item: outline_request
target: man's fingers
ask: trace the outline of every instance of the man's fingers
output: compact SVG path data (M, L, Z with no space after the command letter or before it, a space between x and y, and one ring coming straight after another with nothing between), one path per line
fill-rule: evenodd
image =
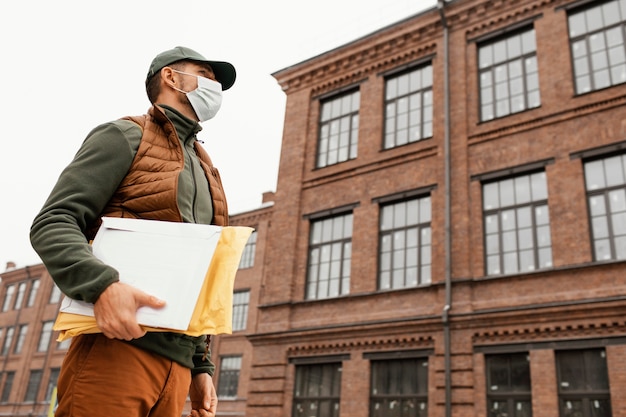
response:
M145 306L157 309L161 308L165 306L165 301L160 299L156 297L143 292L139 291L139 294L136 295L137 307Z

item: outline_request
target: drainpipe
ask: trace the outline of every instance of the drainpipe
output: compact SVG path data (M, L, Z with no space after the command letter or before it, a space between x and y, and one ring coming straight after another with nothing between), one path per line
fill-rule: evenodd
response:
M451 292L451 185L450 128L449 72L449 41L448 24L444 12L445 0L438 0L437 7L440 15L443 28L444 88L444 185L445 193L444 216L445 274L445 302L442 314L444 345L445 402L445 417L452 417L451 402L451 340L449 314L452 305Z

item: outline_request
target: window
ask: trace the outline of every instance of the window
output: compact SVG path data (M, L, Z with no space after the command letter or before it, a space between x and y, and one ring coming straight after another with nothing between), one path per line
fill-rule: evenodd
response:
M60 368L52 368L50 371L50 375L48 381L48 385L46 391L45 397L45 401L54 402L54 400L52 396L54 390L57 386L59 374L60 372Z
M513 354L502 354L486 356L487 388L488 417L501 417L505 416L524 417L532 417L530 367L528 353L515 353Z
M545 171L535 173L483 184L483 199L486 265L487 275L508 274L531 271L552 266L551 240L547 198L547 187Z
M23 302L24 297L27 284L26 282L21 282L18 286L18 290L14 305L14 309L21 309Z
M541 103L540 98L535 36L534 28L530 28L522 31L516 32L504 38L479 45L478 53L481 117L481 121L486 121L534 108L539 107Z
M250 292L248 290L244 291L238 291L234 292L233 299L233 316L232 321L233 331L240 331L246 329L246 324L247 318Z
M2 392L0 399L0 402L4 403L8 402L12 387L15 375L15 371L11 371L6 373L6 375Z
M15 330L15 327L8 327L7 330L3 345L1 354L4 355L2 356L7 355L11 346Z
M40 279L36 279L32 282L27 302L27 307L32 307L35 303L38 291L40 284Z
M325 167L356 158L357 154L359 116L358 112L359 108L360 92L356 90L328 100L321 102L320 117L320 127L318 148L317 155L317 168Z
M43 323L43 324L38 345L38 352L46 352L50 344L51 337L53 328L53 321L47 321Z
M371 362L371 378L370 417L385 417L389 416L408 417L428 417L427 403L428 385L428 360L423 358L409 358L394 360L377 360Z
M69 347L71 343L71 338L69 338L57 343L56 349L61 350L67 350Z
M585 417L611 417L610 395L606 355L604 348L574 351L556 351L558 387L560 415L562 417L576 416Z
M241 367L241 356L232 356L228 357L222 357L220 363L218 390L218 398L236 398Z
M385 128L384 149L387 149L413 142L426 138L432 137L433 104L432 83L432 64L412 69L407 72L386 79L385 116Z
M16 289L15 284L14 284L6 286L5 295L3 303L2 312L7 312L10 308L12 299Z
M16 344L14 348L14 353L17 354L21 353L22 350L24 345L28 330L28 325L26 324L22 324L19 329L18 338Z
M584 163L585 180L590 218L592 239L594 250L594 259L598 261L605 260L626 259L626 155L619 155L591 161Z
M49 302L50 304L54 304L58 303L61 299L62 293L59 288L55 285L53 284L51 291Z
M255 251L256 247L257 234L256 232L252 232L243 250L239 265L239 269L250 268L254 266Z
M431 282L431 200L429 196L395 203L382 206L380 214L380 232L379 289L397 289L411 287Z
M626 5L624 1L613 0L605 2L594 1L591 6L573 11L568 15L569 34L575 81L575 89L577 94L586 93L626 82L626 57L624 33L626 25Z
M311 225L309 249L308 272L306 294L306 299L322 299L344 295L349 293L351 250L352 244L351 240L352 232L352 213L314 221Z
M36 402L37 396L41 382L42 374L42 370L31 370L27 388L24 398L24 402Z
M330 363L332 364L296 365L296 375L293 404L293 417L339 417L340 386L341 382L341 363Z

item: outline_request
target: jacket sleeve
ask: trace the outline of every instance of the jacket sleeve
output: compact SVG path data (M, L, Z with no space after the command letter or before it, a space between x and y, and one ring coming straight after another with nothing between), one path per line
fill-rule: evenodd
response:
M212 376L213 376L215 370L215 366L211 359L210 342L211 339L210 336L206 336L206 338L200 343L196 345L196 349L195 353L193 357L194 367L192 370L192 376L200 373L207 373Z
M99 218L102 211L128 171L140 142L142 133L139 126L129 121L116 121L98 126L89 134L71 162L60 175L47 200L33 222L30 232L31 244L40 257L55 282L62 292L71 298L93 303L110 284L119 280L118 272L93 256L89 243L85 236L85 231Z

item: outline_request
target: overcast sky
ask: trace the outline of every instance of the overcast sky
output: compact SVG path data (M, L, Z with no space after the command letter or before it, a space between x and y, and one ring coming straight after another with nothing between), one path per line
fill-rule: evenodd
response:
M191 47L210 59L230 61L237 68L237 82L224 95L222 107L216 118L205 123L199 136L221 174L232 214L258 208L264 191L275 191L283 126L285 95L271 74L434 6L437 0L265 0L180 0L175 2L159 0L109 0L100 2L75 0L12 0L0 5L0 78L1 82L0 191L0 273L9 260L21 267L41 263L29 244L28 233L32 220L43 204L62 169L68 164L89 131L99 124L128 115L144 114L150 105L144 91L144 79L151 59L161 51L180 45Z

